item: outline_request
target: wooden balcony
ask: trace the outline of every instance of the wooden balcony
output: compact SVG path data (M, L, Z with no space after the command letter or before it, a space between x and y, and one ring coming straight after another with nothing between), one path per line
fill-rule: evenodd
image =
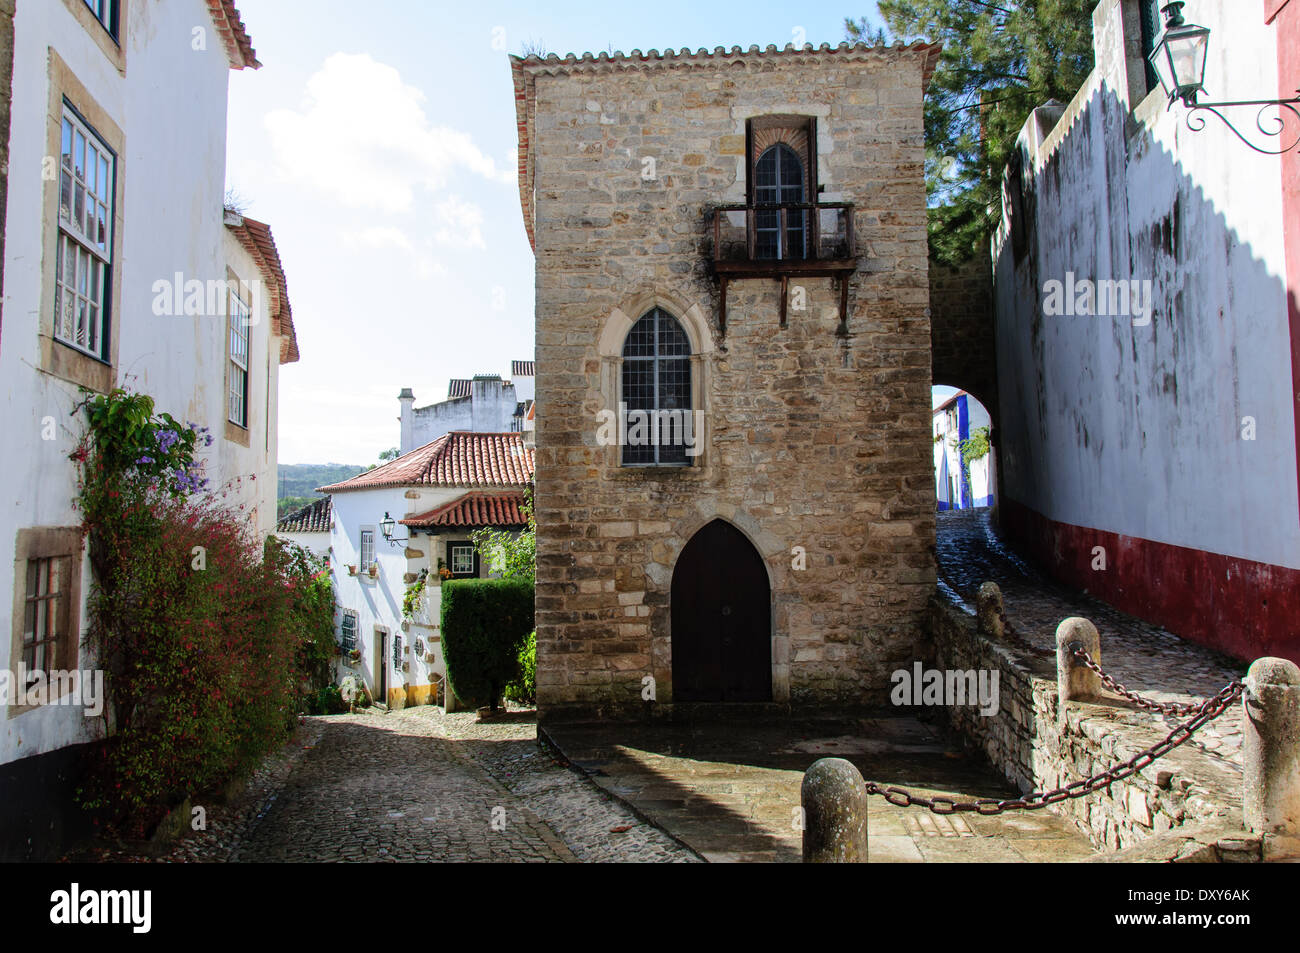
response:
M786 327L788 279L806 277L831 277L840 279L840 331L845 334L848 278L857 266L853 203L802 203L768 204L757 203L750 205L724 205L711 208L713 247L712 267L720 282L720 326L725 335L727 291L729 281L759 278L780 282L780 327Z

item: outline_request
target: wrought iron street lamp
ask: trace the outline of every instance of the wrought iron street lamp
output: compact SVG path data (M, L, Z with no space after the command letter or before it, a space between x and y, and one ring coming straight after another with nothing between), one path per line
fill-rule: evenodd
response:
M1180 98L1188 110L1186 125L1193 131L1201 131L1207 122L1200 111L1208 111L1219 117L1242 142L1259 153L1278 155L1293 149L1300 143L1300 112L1295 108L1300 102L1300 89L1296 98L1281 100L1260 100L1202 103L1196 101L1203 89L1210 32L1208 28L1186 22L1182 16L1183 0L1177 0L1164 5L1165 27L1149 58L1171 105ZM1264 148L1250 141L1220 110L1235 107L1259 107L1256 118L1257 130L1266 137L1279 138L1294 124L1295 138L1279 149ZM1264 115L1271 107L1278 110L1278 116Z
M383 520L379 524L381 532L384 538L393 546L409 541L409 535L405 538L394 538L393 533L395 528L396 522L386 510Z

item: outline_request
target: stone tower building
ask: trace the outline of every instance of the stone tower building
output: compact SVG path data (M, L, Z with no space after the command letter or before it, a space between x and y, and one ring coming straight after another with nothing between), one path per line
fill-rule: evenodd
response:
M518 113L520 190L526 228L536 256L538 701L543 719L637 715L653 703L769 702L801 709L884 703L891 672L918 659L924 606L933 588L934 499L930 426L931 381L922 97L940 50L931 46L843 46L511 59Z

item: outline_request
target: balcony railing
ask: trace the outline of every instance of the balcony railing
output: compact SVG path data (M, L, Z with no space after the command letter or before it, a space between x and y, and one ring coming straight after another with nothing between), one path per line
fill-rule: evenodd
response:
M786 327L787 285L790 278L809 277L830 277L839 278L840 334L846 334L848 277L858 267L854 229L854 207L852 203L793 203L771 204L756 203L749 205L721 205L712 208L713 270L720 280L720 328L725 336L728 281L751 278L764 278L780 280L780 327Z
M840 271L856 258L852 203L802 203L768 204L757 203L752 205L723 205L713 209L713 260L718 272L731 274L785 272L792 274L825 269Z

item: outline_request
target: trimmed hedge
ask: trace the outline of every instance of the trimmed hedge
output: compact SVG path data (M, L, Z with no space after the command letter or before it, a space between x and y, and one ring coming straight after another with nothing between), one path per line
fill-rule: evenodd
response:
M534 628L534 586L531 580L515 578L450 580L441 584L441 636L448 678L458 697L469 704L496 704L506 686L520 677L520 652Z

